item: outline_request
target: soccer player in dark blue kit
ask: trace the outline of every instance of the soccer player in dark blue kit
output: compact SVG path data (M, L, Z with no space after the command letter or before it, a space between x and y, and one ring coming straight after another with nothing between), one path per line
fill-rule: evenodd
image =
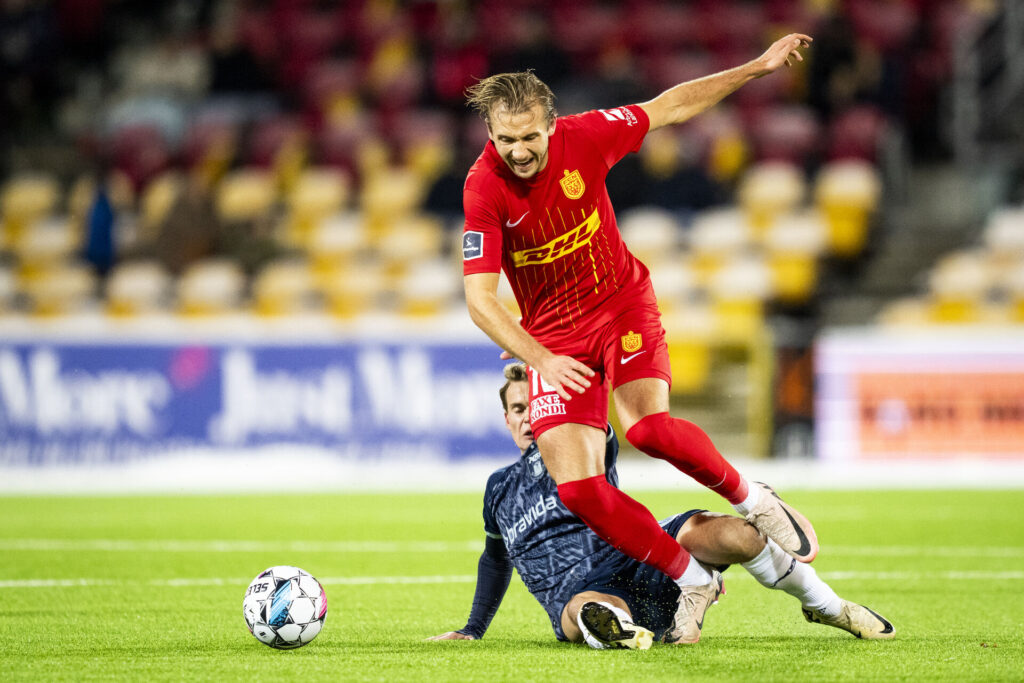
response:
M603 648L647 649L654 640L672 643L696 643L701 632L673 622L681 592L673 580L658 570L627 557L602 540L560 502L554 480L548 474L534 441L529 421L527 376L525 366L513 363L505 368L506 382L499 392L508 428L523 453L519 460L494 472L488 480L484 500L485 549L478 562L478 578L470 619L463 628L435 636L430 640L479 639L484 635L506 592L514 567L547 614L557 638ZM694 509L662 521L660 525L698 560L714 567L739 563L764 586L783 591L799 599L807 621L835 626L867 640L892 638L895 630L888 621L866 607L841 599L808 565L797 561L742 518ZM608 482L617 487L618 440L609 426L607 431L605 463ZM703 615L706 606L696 606Z

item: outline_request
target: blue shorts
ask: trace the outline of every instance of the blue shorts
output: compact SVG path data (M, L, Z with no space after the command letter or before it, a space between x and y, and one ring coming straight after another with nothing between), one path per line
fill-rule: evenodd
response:
M614 558L597 566L576 585L573 595L586 591L594 591L619 597L629 606L634 622L651 630L656 640L660 640L671 625L675 615L680 591L674 580L659 570L618 552ZM706 511L695 509L660 521L661 526L674 539L684 524L691 516Z

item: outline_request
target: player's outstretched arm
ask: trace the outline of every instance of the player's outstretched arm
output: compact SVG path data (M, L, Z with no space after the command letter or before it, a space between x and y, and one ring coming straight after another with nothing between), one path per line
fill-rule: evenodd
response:
M503 540L499 537L486 536L484 551L479 558L477 580L471 612L467 624L463 628L427 638L428 641L443 640L473 640L482 638L499 607L507 590L513 571L513 567Z
M799 48L808 48L813 39L806 34L792 33L776 41L759 57L741 66L680 84L673 87L647 102L640 104L649 117L651 130L664 126L683 122L706 110L751 80L770 74L785 65L789 66L795 61L804 61Z
M466 275L464 279L465 294L470 315L475 324L504 350L534 368L549 385L553 387L564 400L571 400L570 390L581 394L590 384L589 379L595 372L582 363L568 356L556 356L526 332L512 314L497 298L498 273L479 273Z

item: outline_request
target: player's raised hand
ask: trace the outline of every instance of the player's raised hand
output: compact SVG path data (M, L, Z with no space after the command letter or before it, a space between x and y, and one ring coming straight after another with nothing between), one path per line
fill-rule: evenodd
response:
M445 633L433 636L425 639L429 641L452 640L476 640L473 636L461 633L457 631L450 631Z
M569 389L581 395L591 384L588 378L594 376L595 372L584 364L569 356L559 356L553 355L533 367L546 383L554 389L563 400L571 400L572 396Z
M808 35L796 33L786 35L773 43L756 61L758 68L757 78L773 72L785 65L790 66L796 61L804 61L799 49L809 47L813 39Z

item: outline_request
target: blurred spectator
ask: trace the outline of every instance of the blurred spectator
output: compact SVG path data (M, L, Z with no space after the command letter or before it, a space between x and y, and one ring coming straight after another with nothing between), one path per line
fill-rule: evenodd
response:
M34 2L27 0L5 0L0 6L0 122L0 141L9 142L15 139L14 134L31 127L46 130L53 126L52 116L58 96L58 75L57 68L60 44L55 14L50 3Z
M155 236L149 244L142 244L123 256L127 258L142 257L157 259L174 275L179 275L194 263L206 258L224 256L233 258L249 273L253 273L266 262L279 255L283 251L270 234L270 216L248 221L224 221L218 214L212 189L201 174L193 173L157 228Z
M865 102L878 103L882 98L882 80L880 55L872 47L859 40L848 18L838 12L826 16L814 32L815 41L809 68L809 83L808 102L818 113L821 119L827 121L834 115L855 104Z
M648 134L638 156L629 155L617 164L609 174L607 184L610 197L617 211L644 205L660 206L678 212L683 212L704 209L721 203L727 199L725 189L710 177L701 163L696 150L690 150L685 154L676 132L670 129L658 129Z
M86 235L84 251L85 260L90 263L101 277L105 276L114 264L115 255L114 232L115 214L105 179L108 174L98 174L99 178L94 198L86 218Z
M272 79L269 72L247 45L242 42L235 13L228 8L215 20L210 37L210 94L241 94L269 91L272 87Z

